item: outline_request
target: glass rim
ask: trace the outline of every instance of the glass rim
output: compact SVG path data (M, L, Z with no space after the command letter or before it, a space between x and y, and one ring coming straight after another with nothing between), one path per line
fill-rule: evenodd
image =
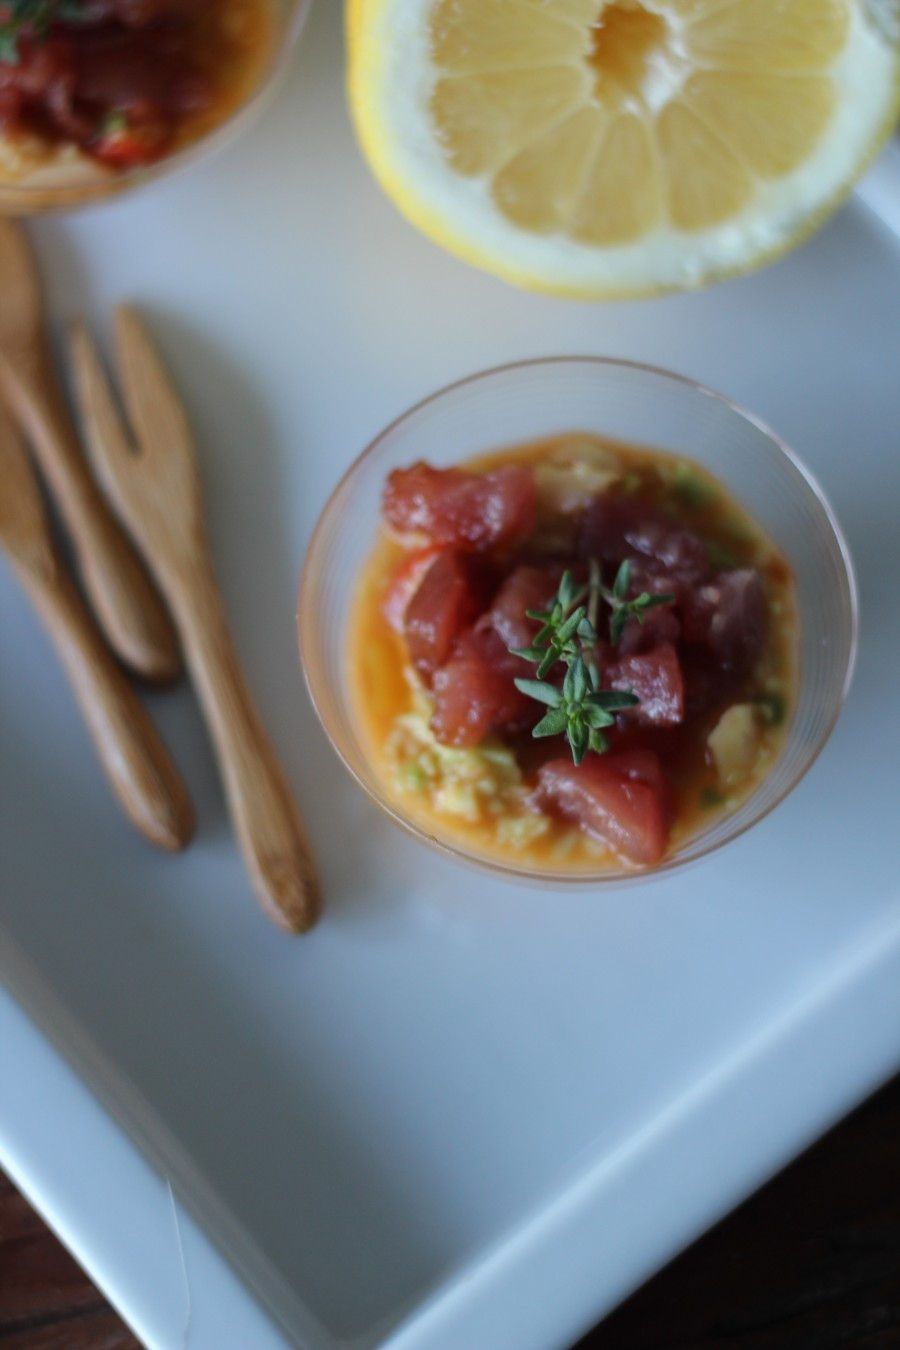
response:
M736 400L695 379L660 366L632 359L580 354L525 358L484 368L443 385L393 418L360 452L341 475L319 512L303 559L298 596L297 623L301 669L313 708L330 744L353 779L384 814L421 843L480 872L534 886L576 888L645 883L662 878L711 856L736 840L769 816L808 774L829 741L846 702L856 669L859 641L859 597L856 570L845 534L826 494L814 473L769 424ZM657 866L644 869L622 866L593 872L541 869L476 854L458 844L437 837L402 811L373 774L364 777L344 748L339 729L318 695L313 671L316 624L310 601L318 576L317 558L326 529L357 474L399 428L445 398L489 380L529 370L541 370L575 366L626 371L680 385L719 404L757 429L792 467L825 516L846 580L849 605L849 637L840 691L833 708L805 763L789 776L774 796L733 830L688 854L676 852ZM743 804L749 807L771 775L766 775ZM703 834L692 839L702 843Z

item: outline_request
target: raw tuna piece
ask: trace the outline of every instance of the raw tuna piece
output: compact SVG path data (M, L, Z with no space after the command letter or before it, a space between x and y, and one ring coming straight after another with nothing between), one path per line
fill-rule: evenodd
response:
M664 643L677 644L681 636L681 624L674 605L647 609L643 615L643 623L636 616L627 620L617 649L621 656L629 656L650 651ZM662 591L658 593L672 593Z
M685 685L685 713L688 720L734 701L740 682L740 676L735 672L727 670L717 662L709 648L698 646L685 646L682 651L682 667Z
M138 35L129 30L103 27L70 32L74 41L76 80L74 93L75 103L114 109L143 117L150 108L159 117L179 117L205 108L211 100L212 90L199 62L191 54L184 33L164 27L152 28Z
M534 724L541 713L541 707L519 691L513 683L515 676L527 676L529 669L525 662L509 653L493 628L480 626L462 635L455 645L451 659L435 673L433 684L435 707L432 728L438 740L444 744L465 747L478 745L490 731L526 729Z
M526 611L548 609L556 595L563 568L555 565L541 566L519 566L507 577L495 598L487 619L507 647L527 647L540 627L537 622L527 617Z
M446 550L437 557L427 569L420 584L404 609L403 631L411 661L426 681L449 658L455 638L471 624L482 610L486 600L484 583L473 560L466 555L453 550Z
M424 579L425 574L442 551L435 548L429 548L412 553L406 557L392 577L383 602L382 611L390 627L398 632L403 633L405 615L410 602Z
M709 574L707 549L700 537L647 503L606 494L595 499L587 511L582 527L579 548L582 556L617 564L629 557L644 560L647 571L658 576L665 573L669 582L690 586Z
M486 474L473 473L458 469L436 469L420 462L404 470L395 470L389 475L383 501L384 515L391 528L401 533L421 533L434 543L479 552L507 547L524 539L533 531L536 517L536 492L533 468L521 465L507 466Z
M766 604L762 578L754 569L741 569L720 573L684 602L685 637L687 641L707 646L719 664L728 671L743 672L749 671L762 654L766 633Z
M708 575L710 570L707 549L701 538L690 530L673 522L665 516L656 518L647 514L626 529L626 541L638 554L658 564L661 570L683 585L699 580Z
M667 848L671 808L668 790L659 758L651 750L622 750L603 756L589 754L579 767L563 757L546 763L538 770L538 784L534 797L537 806L575 822L589 834L612 847L626 860L643 865L653 865L661 860Z
M685 713L685 694L683 674L676 649L671 643L664 643L654 649L640 654L622 656L605 668L604 684L619 690L631 689L640 700L640 704L622 715L630 721L661 726L674 726L683 722Z

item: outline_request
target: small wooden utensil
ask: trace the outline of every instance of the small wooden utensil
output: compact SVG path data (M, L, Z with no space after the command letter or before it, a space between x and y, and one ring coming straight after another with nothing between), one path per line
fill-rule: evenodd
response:
M0 543L48 631L66 671L109 782L129 819L151 842L170 851L180 850L190 841L194 826L193 810L184 785L145 710L113 658L63 566L52 540L37 481L19 437L5 411L0 407Z
M84 584L98 620L117 655L137 673L151 680L168 680L179 674L180 658L176 636L159 595L122 530L112 516L88 470L56 376L45 331L41 287L35 261L22 225L0 218L0 387L9 407L29 438L73 543Z
M79 325L72 337L72 357L87 446L98 478L142 551L174 615L192 678L208 723L223 779L233 822L257 896L270 918L290 932L306 931L315 921L319 908L319 892L310 850L295 804L239 666L213 570L205 530L193 442L186 414L143 326L133 312L123 309L117 313L117 349L125 403L137 445L132 445L87 329Z

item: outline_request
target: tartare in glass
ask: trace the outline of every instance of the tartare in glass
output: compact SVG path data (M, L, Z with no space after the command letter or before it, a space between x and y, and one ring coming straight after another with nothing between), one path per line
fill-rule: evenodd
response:
M95 193L131 172L159 163L214 130L252 95L269 61L277 29L275 0L54 0L0 0L0 192L4 203L9 189L25 188L47 193L51 205L54 191Z
M501 451L450 469L419 462L390 472L383 488L381 535L358 580L349 627L351 697L368 752L387 793L418 826L483 857L535 870L597 872L599 866L653 868L717 816L731 813L757 788L780 755L795 696L798 632L792 569L756 522L707 470L682 457L575 432Z

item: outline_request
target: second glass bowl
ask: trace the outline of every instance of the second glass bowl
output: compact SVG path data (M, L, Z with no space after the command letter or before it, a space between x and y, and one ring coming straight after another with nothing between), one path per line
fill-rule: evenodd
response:
M727 844L763 818L797 785L821 751L835 723L851 681L857 645L857 593L852 564L841 529L817 482L788 448L761 421L718 394L676 374L634 363L598 358L551 358L495 368L450 386L418 404L385 429L347 471L324 508L309 547L301 583L298 620L301 657L311 697L324 728L347 768L378 805L425 844L507 876L550 884L604 884L673 870ZM408 816L377 774L354 719L347 678L348 623L357 579L377 536L382 488L389 471L421 459L445 468L486 452L563 432L589 432L686 456L707 467L746 508L790 562L794 572L800 628L797 698L782 754L760 786L731 813L712 820L709 827L686 840L650 873L626 865L598 867L596 872L541 871L484 856L427 831Z
M21 180L0 180L0 213L21 216L74 208L104 200L135 189L188 165L212 150L225 144L262 110L278 85L311 6L311 0L269 0L272 11L272 33L265 58L249 93L207 131L155 162L118 172L83 173L49 166Z

